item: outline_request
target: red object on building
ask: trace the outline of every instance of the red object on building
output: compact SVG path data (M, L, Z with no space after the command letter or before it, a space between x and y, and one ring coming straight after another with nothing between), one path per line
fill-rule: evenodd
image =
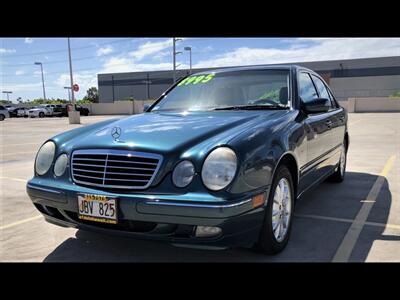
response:
M79 90L79 85L78 84L74 84L73 86L73 90L76 92L80 91Z

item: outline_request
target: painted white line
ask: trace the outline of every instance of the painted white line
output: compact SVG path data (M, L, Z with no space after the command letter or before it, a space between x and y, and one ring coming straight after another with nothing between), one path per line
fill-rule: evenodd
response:
M349 123L349 126L353 126L353 125L362 121L362 119L360 119Z
M337 222L352 223L356 221L353 219L342 218L323 216L319 215L305 214L295 214L295 217L303 218L307 218L320 220L324 220ZM376 227L387 228L391 229L400 230L400 225L394 224L383 223L375 222L370 222L366 221L364 225L372 226Z
M6 229L9 228L23 224L29 222L36 220L42 217L41 215L36 215L36 216L28 218L12 223L6 225L0 226L0 230Z
M368 202L364 202L352 224L348 230L335 254L331 262L346 262L348 261L355 246L359 236L365 224L371 210L377 198L382 187L386 177L388 173L392 167L395 159L395 155L392 155L388 160L385 165L380 175L375 182L368 195L366 200L370 200Z

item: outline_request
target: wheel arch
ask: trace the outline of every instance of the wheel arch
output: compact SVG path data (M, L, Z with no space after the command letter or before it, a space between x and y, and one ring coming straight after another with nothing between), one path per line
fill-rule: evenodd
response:
M292 176L294 187L295 200L297 197L297 189L299 181L299 170L297 161L295 157L292 153L288 152L285 152L280 158L277 162L277 163L273 172L273 177L272 175L271 182L275 176L276 170L277 170L279 166L283 165L287 166Z
M349 136L347 130L345 133L344 139L346 143L346 152L347 152L349 145Z

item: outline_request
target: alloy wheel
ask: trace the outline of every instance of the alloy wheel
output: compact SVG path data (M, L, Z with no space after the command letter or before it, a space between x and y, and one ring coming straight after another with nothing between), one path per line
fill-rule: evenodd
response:
M288 231L291 217L292 213L291 192L289 181L285 178L281 178L276 187L273 199L272 216L272 228L275 238L278 242L282 242L285 238Z

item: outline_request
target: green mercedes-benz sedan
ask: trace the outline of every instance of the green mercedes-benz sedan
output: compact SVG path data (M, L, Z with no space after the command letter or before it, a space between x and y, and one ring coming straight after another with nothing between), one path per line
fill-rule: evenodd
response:
M289 239L296 200L308 190L328 178L332 181L341 182L345 177L346 155L349 144L346 111L338 104L328 86L320 76L311 70L292 65L230 68L193 74L177 82L141 114L119 119L114 119L79 128L54 136L42 145L35 159L35 176L27 183L27 191L34 204L48 222L62 226L169 242L175 245L214 249L230 247L252 247L270 255L283 250Z

